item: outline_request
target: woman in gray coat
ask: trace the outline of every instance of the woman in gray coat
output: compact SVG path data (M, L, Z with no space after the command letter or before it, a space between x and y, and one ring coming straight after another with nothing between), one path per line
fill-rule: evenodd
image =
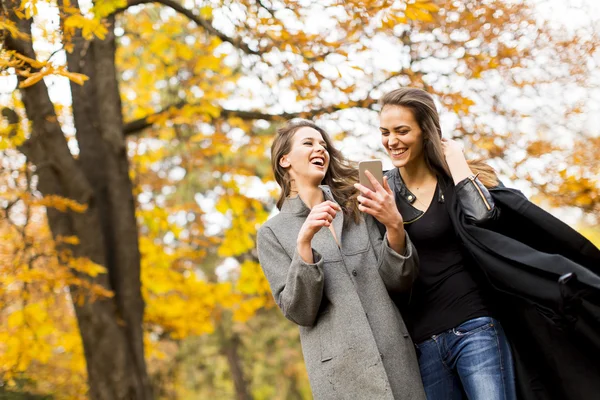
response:
M394 197L387 184L380 185L370 176L376 191L372 191L357 183L357 171L348 164L333 146L327 134L312 122L303 121L289 124L280 130L271 148L272 164L276 179L283 191L277 205L281 212L265 223L258 232L258 255L276 302L286 317L299 326L303 352L314 399L425 399L414 348L400 313L390 298L389 293L408 290L417 276L418 266L415 250L404 230L402 218L395 205ZM386 238L382 237L373 218L377 219L387 227Z

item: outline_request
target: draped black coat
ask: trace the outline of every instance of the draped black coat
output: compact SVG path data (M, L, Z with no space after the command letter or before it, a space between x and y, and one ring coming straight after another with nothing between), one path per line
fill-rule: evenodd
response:
M450 179L440 182L440 198L446 205L456 234L462 245L463 253L490 302L493 315L501 322L513 350L517 387L519 398L525 400L544 399L600 399L600 250L578 232L526 199L519 191L503 187L488 189L498 211L494 219L482 224L475 224L465 214L460 192ZM403 216L415 212L409 201L410 196L401 180L389 178L389 183L395 193L398 207Z

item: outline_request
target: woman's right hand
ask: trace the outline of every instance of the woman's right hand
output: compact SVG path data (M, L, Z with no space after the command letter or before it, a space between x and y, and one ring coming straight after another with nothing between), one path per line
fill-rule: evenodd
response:
M313 207L311 211L300 230L297 241L297 249L300 256L306 263L310 264L314 263L311 242L315 234L324 226L329 227L337 212L341 210L341 207L337 204L329 200L321 203Z
M341 207L334 202L327 200L313 207L310 213L306 219L300 230L297 241L299 245L302 244L310 244L315 234L323 227L329 227L335 216L338 211L341 211Z

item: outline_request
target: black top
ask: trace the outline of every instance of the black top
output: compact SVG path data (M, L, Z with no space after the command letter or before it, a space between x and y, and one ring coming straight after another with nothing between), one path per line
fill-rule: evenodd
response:
M455 233L444 202L434 197L427 211L418 219L410 224L406 224L405 228L417 250L420 262L419 276L414 285L410 301L404 316L414 342L419 343L435 335L456 327L467 320L490 315L476 282L466 266L460 250L460 244Z

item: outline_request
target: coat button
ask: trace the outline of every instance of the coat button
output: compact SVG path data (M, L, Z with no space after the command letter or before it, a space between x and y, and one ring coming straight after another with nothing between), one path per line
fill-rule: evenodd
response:
M358 275L356 270L353 270L352 273L352 275L356 277Z
M381 353L379 354L382 360L383 360L384 357L383 353Z
M412 201L413 200L413 196L411 195L409 195L408 198L409 201Z

